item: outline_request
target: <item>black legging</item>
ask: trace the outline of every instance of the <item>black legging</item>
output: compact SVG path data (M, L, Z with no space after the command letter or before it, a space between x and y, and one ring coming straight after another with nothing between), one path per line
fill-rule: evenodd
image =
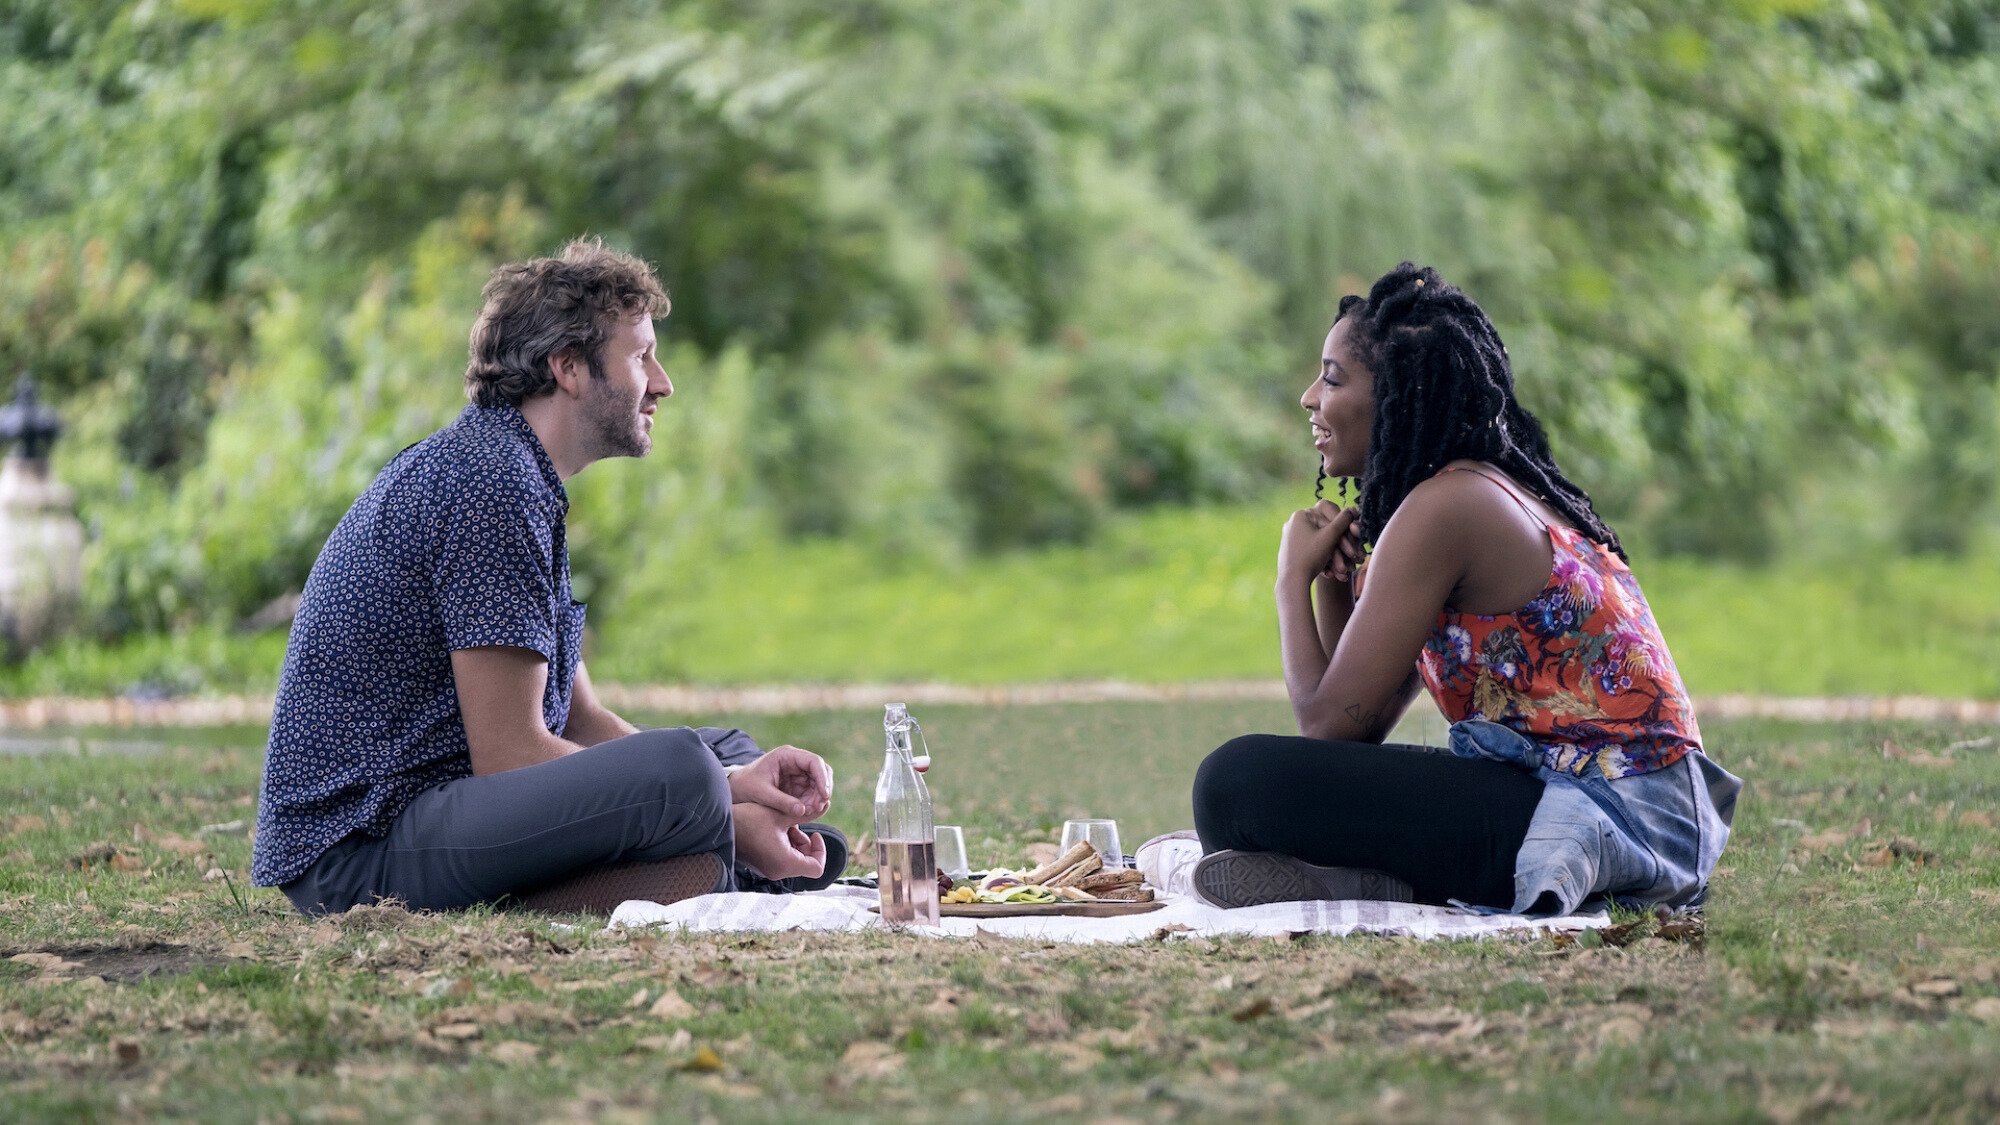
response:
M1499 762L1461 758L1440 750L1259 734L1235 738L1209 755L1198 770L1193 789L1194 821L1205 851L1233 849L1284 853L1317 865L1379 869L1411 883L1416 901L1439 904L1452 900L1504 908L1513 906L1515 860L1542 792L1543 782L1522 770Z

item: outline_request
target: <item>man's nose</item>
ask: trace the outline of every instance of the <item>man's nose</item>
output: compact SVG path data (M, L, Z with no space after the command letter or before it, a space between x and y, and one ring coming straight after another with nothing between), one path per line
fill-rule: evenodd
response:
M672 396L674 389L672 382L662 367L656 367L654 375L648 384L648 392L659 398L667 398Z

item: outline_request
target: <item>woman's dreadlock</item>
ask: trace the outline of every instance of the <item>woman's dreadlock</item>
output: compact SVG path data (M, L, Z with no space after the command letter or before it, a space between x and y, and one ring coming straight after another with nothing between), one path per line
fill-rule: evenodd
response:
M1542 426L1517 400L1507 352L1489 318L1465 293L1444 281L1433 269L1404 262L1375 282L1367 298L1343 296L1336 320L1353 319L1350 339L1374 374L1375 411L1369 450L1360 484L1360 535L1371 545L1409 492L1453 460L1466 459L1491 463L1525 486L1587 536L1626 557L1616 533L1596 514L1586 493L1565 477L1554 461ZM1324 486L1323 471L1314 494Z

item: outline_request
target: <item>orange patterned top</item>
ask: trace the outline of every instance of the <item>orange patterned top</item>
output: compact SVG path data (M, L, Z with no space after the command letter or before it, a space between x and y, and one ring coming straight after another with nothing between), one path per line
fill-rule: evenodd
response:
M1578 777L1593 767L1610 779L1668 768L1702 743L1688 694L1636 579L1618 555L1572 528L1542 521L1506 481L1478 472L1501 487L1548 530L1552 549L1552 572L1547 586L1514 614L1482 615L1443 610L1418 660L1419 672L1441 711L1452 721L1483 719L1511 728L1540 745L1547 768Z

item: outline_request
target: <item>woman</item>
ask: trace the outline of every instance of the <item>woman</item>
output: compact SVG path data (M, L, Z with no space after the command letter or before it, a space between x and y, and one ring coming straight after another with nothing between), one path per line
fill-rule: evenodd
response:
M1195 820L1206 854L1193 872L1198 895L1222 907L1304 899L1376 898L1538 913L1567 913L1593 894L1678 908L1698 906L1726 836L1740 782L1707 759L1688 697L1616 536L1554 463L1541 425L1517 402L1506 350L1481 308L1432 270L1405 263L1376 281L1367 298L1345 296L1322 352L1319 375L1303 395L1325 477L1359 478L1358 508L1322 500L1288 519L1280 544L1276 593L1285 681L1302 737L1254 735L1231 740L1205 759L1194 785ZM1448 751L1381 745L1422 683L1453 722Z

